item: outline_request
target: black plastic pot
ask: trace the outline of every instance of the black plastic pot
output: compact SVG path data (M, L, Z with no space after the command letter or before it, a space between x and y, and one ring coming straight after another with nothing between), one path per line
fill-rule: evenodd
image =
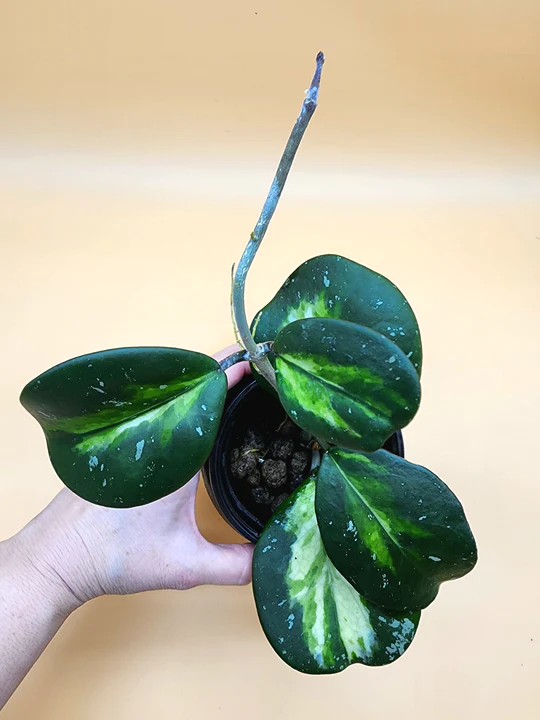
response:
M249 541L255 542L264 528L265 521L257 517L247 508L242 500L242 487L238 487L237 482L232 478L229 468L229 459L230 449L237 446L245 434L246 430L253 426L253 418L262 412L278 425L285 412L278 400L259 386L256 381L250 377L245 378L228 393L227 399L217 439L210 457L202 469L201 474L209 495L218 511L229 525ZM404 458L404 446L402 432L397 432L385 442L384 449Z

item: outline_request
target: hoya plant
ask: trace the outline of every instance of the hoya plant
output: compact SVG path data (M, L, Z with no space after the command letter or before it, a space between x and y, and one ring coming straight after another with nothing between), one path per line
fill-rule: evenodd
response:
M166 347L141 347L107 350L69 360L41 374L24 388L20 400L44 430L51 462L60 478L72 491L91 503L114 508L128 508L156 501L184 485L205 463L216 440L227 391L225 370L237 362L249 360L258 381L279 400L292 422L315 438L310 476L277 508L261 534L254 553L253 590L261 624L273 648L292 668L309 673L335 673L354 663L383 666L399 658L414 639L422 610L433 602L443 582L468 574L476 562L476 545L459 500L433 472L382 449L387 439L409 423L419 409L422 348L416 317L402 292L384 276L337 254L314 257L299 267L249 325L244 304L245 279L279 200L297 148L316 107L324 56L318 53L315 74L287 144L261 214L233 276L232 305L235 331L242 349L220 363L203 353Z

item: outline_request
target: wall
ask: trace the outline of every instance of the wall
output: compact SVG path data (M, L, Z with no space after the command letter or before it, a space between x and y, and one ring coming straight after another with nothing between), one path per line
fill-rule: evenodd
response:
M207 2L119 0L78 3L4 0L0 9L0 316L2 326L0 536L12 535L53 497L61 485L48 463L40 428L18 405L18 393L28 379L65 358L105 347L144 344L177 345L209 352L232 341L228 305L230 264L237 260L255 220L311 74L317 49L327 53L321 101L248 285L248 306L253 314L304 258L322 252L340 252L384 273L402 288L418 314L426 349L422 408L405 436L408 457L435 470L462 499L479 543L479 566L468 578L444 586L436 603L425 612L416 642L398 663L382 670L354 667L335 677L315 678L295 674L273 654L258 625L250 589L209 588L100 599L83 608L69 620L4 711L5 720L117 718L258 719L339 716L425 720L537 718L540 710L536 684L540 667L538 467L540 209L540 5L528 0L387 1ZM198 511L200 527L211 540L236 540L200 489Z

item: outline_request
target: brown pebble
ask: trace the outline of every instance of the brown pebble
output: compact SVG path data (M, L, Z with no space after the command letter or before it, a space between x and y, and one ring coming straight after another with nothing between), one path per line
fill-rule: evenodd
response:
M262 470L262 475L268 487L275 488L281 487L286 483L287 475L287 467L285 461L269 459L263 463Z
M250 449L263 450L265 446L265 440L263 436L259 433L249 429L246 433L244 442L246 449Z
M287 438L278 438L272 442L270 449L270 453L274 459L287 460L291 455L294 449L294 440Z
M234 476L240 479L243 479L255 469L257 468L258 460L258 455L254 452L249 452L239 456L238 460L231 465L231 470Z
M293 436L298 429L291 419L287 417L279 429L279 434L283 437L289 437Z
M271 496L267 488L261 487L256 487L252 489L252 495L256 503L261 504L270 504L271 500Z
M290 463L290 467L291 473L295 476L302 475L305 471L307 467L308 463L308 455L307 451L300 450L293 453Z
M253 487L260 486L261 484L261 474L258 468L256 468L247 475L246 480L247 484Z
M287 499L288 495L285 493L274 498L272 502L271 507L272 512L273 512Z

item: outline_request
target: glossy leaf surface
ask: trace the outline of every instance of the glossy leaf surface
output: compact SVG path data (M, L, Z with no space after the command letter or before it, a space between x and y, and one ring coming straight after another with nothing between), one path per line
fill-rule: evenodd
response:
M283 503L271 519L260 537L255 550L253 570L253 586L260 621L273 648L284 661L297 670L314 674L339 672L351 664L382 665L390 663L399 658L411 643L420 617L420 613L389 614L364 600L336 569L328 558L321 540L314 509L315 481L309 480L296 493Z
M407 300L398 288L386 278L364 266L340 256L327 254L315 257L304 263L292 273L273 299L257 314L252 324L252 331L257 342L274 341L279 331L288 324L300 319L315 317L326 317L345 320L373 329L395 343L412 362L420 376L422 361L422 351L420 335L416 318Z
M333 319L312 318L293 322L281 330L276 339L274 347L279 398L288 413L298 425L322 441L355 449L377 450L392 433L408 424L418 409L420 398L419 378L411 363L396 345L375 331L352 323Z
M361 594L384 609L414 610L426 607L436 597L441 582L465 575L474 567L477 558L476 545L459 500L443 482L430 471L383 450L367 454L332 448L324 457L317 477L316 510L324 545L333 563Z
M52 368L28 384L21 394L21 403L40 423L45 433L52 464L62 480L73 492L94 503L112 507L130 507L154 501L176 490L191 478L208 457L216 437L227 388L226 377L215 360L203 354L168 348L128 348L101 352L79 357Z

